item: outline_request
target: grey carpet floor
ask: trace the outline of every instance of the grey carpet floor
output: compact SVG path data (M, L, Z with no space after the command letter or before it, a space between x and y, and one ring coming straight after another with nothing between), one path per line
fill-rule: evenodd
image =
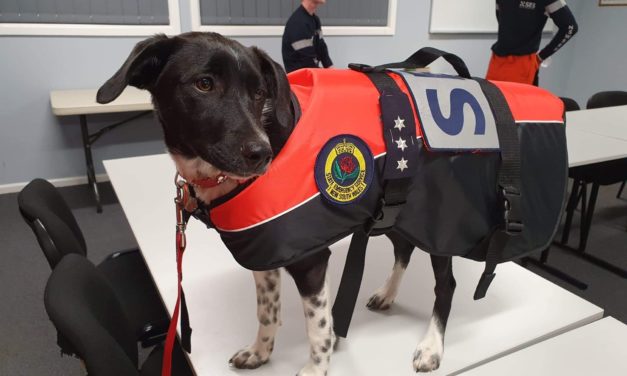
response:
M79 360L67 356L61 357L56 342L56 332L48 319L43 306L43 292L50 269L30 229L23 221L19 214L16 199L17 194L0 195L0 241L3 260L0 264L0 375L23 376L65 376L84 375ZM61 192L69 203L85 235L88 247L88 258L96 264L113 251L136 247L136 243L124 214L109 184L101 184L104 207L102 215L96 213L86 186L61 188ZM627 323L627 280L585 262L556 247L552 247L549 263L589 284L588 290L581 291L529 265L530 269L606 310L606 314ZM601 188L587 251L627 269L627 200L614 198L619 185ZM574 242L578 235L578 215L576 215L571 241ZM622 196L627 197L627 191Z

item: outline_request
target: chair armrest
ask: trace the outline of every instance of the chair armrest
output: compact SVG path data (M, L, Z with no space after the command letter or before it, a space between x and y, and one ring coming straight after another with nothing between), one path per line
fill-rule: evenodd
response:
M135 249L131 249L119 251L113 253L106 257L103 261L104 261L121 257L134 254L139 252L141 251L137 248L133 248Z
M148 323L145 325L139 338L142 347L145 348L151 347L164 341L166 337L169 325L169 320L163 320L153 323Z

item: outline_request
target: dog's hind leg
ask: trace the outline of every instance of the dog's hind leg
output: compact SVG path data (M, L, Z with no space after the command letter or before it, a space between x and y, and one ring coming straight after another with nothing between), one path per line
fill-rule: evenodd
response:
M436 281L435 290L436 297L432 316L425 336L418 345L413 357L413 366L416 372L429 372L438 368L440 364L443 354L443 348L444 336L448 318L450 312L453 295L456 285L452 270L452 257L438 256L431 255L431 261Z
M327 249L286 267L287 271L291 274L301 295L305 314L307 333L310 344L310 355L309 360L296 376L321 376L326 375L329 366L330 358L334 348L335 338L331 313L331 306L329 288L326 273L330 250Z
M278 269L269 271L253 272L254 279L256 284L257 302L257 316L259 323L258 332L255 342L251 345L237 352L229 361L229 365L238 368L252 369L260 366L267 362L273 350L275 335L279 326L281 325L280 310L281 306L280 297L280 272Z
M375 291L367 303L367 307L372 310L385 310L389 309L397 295L399 286L412 254L414 247L410 242L394 231L385 234L393 243L395 259L394 265L391 274L383 285Z

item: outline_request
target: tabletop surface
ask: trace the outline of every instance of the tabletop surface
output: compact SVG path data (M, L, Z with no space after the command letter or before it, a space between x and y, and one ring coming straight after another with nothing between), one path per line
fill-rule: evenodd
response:
M461 374L465 376L554 376L558 375L579 376L599 375L608 376L622 376L627 375L627 326L614 318L607 317L506 356Z
M567 126L577 130L627 141L627 106L616 106L603 108L586 110L567 112Z
M53 114L58 116L94 114L152 110L153 108L149 92L145 90L141 90L134 87L128 86L117 99L107 104L100 104L96 102L96 97L97 89L50 91L50 101Z
M215 231L206 229L199 221L191 220L187 232L187 248L183 265L185 290L193 329L191 361L198 375L230 375L243 374L259 376L295 374L307 360L308 348L301 302L293 282L287 274L283 273L282 290L282 322L271 361L257 370L248 373L230 369L226 363L235 351L252 342L256 333L256 299L252 273L237 265ZM432 375L451 375L601 318L602 309L512 263L500 265L488 294L483 300L473 302L472 295L484 265L457 257L454 262L455 277L458 285L446 336L444 359L440 369ZM433 304L433 277L428 255L418 250L414 253L394 307L384 313L369 312L364 306L371 293L383 283L392 267L393 257L391 244L383 237L376 237L369 245L364 279L348 338L342 341L332 360L329 375L415 375L411 366L412 353L427 327ZM149 268L168 309L172 312L177 292L174 241L174 165L166 154L105 161L105 167ZM346 239L334 244L329 271L333 297L339 282L348 244Z
M571 126L569 123L566 128L569 167L572 167L623 158L627 158L627 140L623 140L616 138L601 135L580 130L580 128Z

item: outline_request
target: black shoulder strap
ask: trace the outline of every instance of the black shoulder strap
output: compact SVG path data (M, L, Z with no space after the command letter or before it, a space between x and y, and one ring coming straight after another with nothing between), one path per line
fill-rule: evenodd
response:
M413 112L409 99L398 87L395 82L387 73L381 72L365 73L379 91L384 135L387 151L386 161L383 174L384 192L374 216L368 223L353 234L337 295L332 310L335 334L341 337L346 337L350 325L361 283L365 264L365 254L370 234L373 229L384 229L392 227L395 223L397 217L405 203L409 187L416 170L410 165L418 160L418 147L416 137L416 126Z
M493 233L489 240L486 256L486 265L475 292L473 299L477 300L484 297L490 284L495 276L494 271L501 258L502 253L511 237L520 235L524 229L521 206L521 178L520 143L517 126L504 95L495 85L484 79L475 78L487 98L496 121L501 157L501 164L498 174L498 183L503 202L503 225Z

